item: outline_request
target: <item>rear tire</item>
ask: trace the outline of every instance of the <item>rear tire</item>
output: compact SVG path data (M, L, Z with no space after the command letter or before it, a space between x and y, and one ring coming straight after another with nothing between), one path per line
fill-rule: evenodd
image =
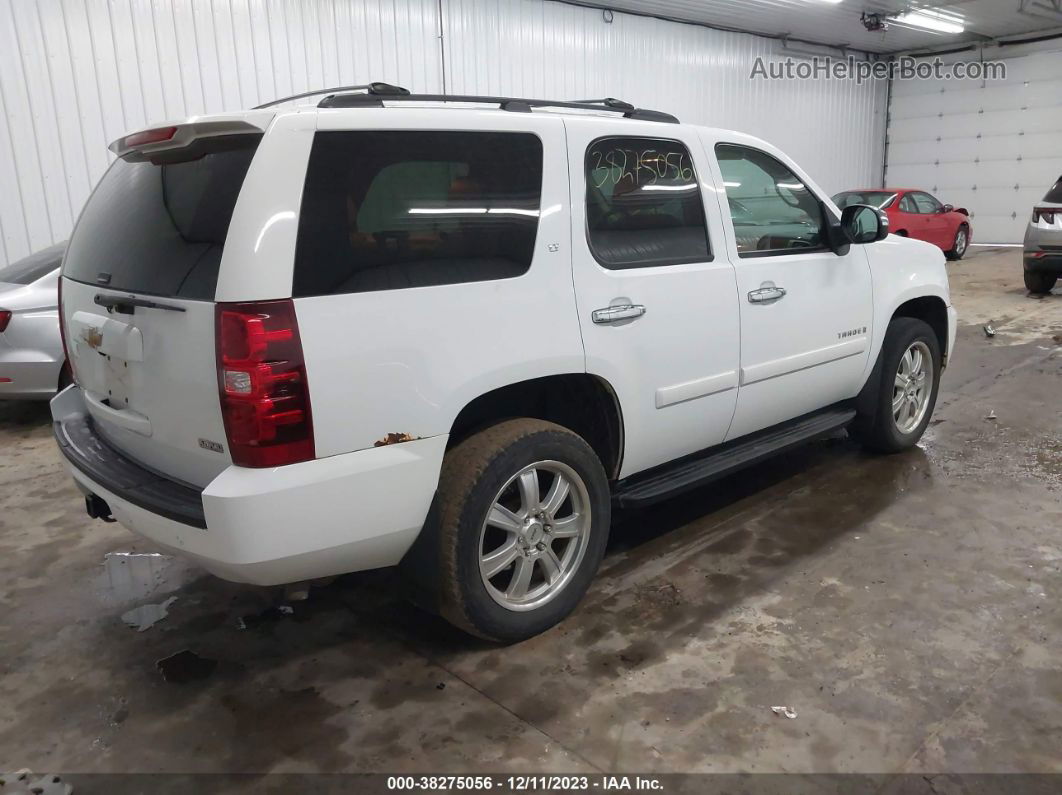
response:
M1050 292L1055 285L1058 278L1058 274L1044 271L1034 271L1024 270L1024 279L1025 285L1030 292L1036 294L1046 294Z
M449 451L444 459L438 491L436 526L430 529L437 541L439 575L437 585L439 613L459 628L487 640L506 643L527 639L548 629L570 614L583 597L603 557L610 524L610 494L606 474L595 452L581 437L566 428L541 420L521 419L502 422L473 435Z
M961 225L957 231L953 246L951 250L945 252L946 258L953 261L961 260L967 250L969 242L969 230L965 225Z
M857 417L849 431L866 449L881 453L897 453L913 447L921 437L931 418L937 398L941 368L941 353L939 341L931 327L919 318L900 317L893 319L889 325L875 371L879 377L873 377L865 389L870 391L860 397Z

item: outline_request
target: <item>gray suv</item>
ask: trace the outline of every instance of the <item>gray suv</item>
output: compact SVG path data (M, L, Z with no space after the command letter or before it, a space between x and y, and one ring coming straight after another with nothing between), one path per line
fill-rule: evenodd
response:
M1062 271L1062 175L1035 207L1025 235L1023 263L1025 285L1031 293L1044 294L1050 292Z

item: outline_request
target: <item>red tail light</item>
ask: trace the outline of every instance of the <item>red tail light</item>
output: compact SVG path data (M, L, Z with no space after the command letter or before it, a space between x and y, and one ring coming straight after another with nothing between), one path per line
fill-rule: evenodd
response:
M5 331L10 321L12 314L9 310L0 310L0 332Z
M1033 211L1033 223L1037 222L1041 219L1048 224L1053 224L1056 213L1062 214L1062 211L1057 208L1035 208Z
M249 467L273 467L309 460L315 457L309 395L302 349L293 302L286 300L243 303L218 303L216 310L216 336L219 386L222 412L233 464Z

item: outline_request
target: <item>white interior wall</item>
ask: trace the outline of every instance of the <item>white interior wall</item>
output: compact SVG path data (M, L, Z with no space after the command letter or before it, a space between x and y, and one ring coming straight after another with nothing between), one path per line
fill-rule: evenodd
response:
M1007 67L1006 81L894 80L890 108L886 181L893 187L924 187L944 202L970 210L974 242L1021 243L1034 205L1062 172L1062 43L1055 41L1037 45L985 48L982 53L969 52L943 57L942 61L1003 60Z
M880 183L883 144L885 86L836 81L789 83L748 80L755 58L783 55L779 41L618 13L606 24L601 11L541 0L49 0L0 0L0 263L11 261L66 237L90 191L111 159L105 145L130 129L169 119L245 107L312 88L382 80L426 92L483 93L567 99L617 96L640 105L672 112L685 121L738 129L767 138L797 158L828 191Z

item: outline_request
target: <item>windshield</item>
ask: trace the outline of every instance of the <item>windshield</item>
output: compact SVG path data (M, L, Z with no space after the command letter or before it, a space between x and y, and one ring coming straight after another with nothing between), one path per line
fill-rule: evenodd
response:
M839 208L843 209L847 206L855 204L863 204L882 209L887 207L895 197L895 193L887 191L845 191L832 196L834 202Z
M8 265L0 267L0 283L28 285L53 271L59 267L66 244L64 241Z
M116 160L105 174L85 208L72 237L63 265L63 275L73 280L143 294L204 300L214 300L222 251L236 201L261 136L244 134L207 139L194 150L195 159L160 162Z

